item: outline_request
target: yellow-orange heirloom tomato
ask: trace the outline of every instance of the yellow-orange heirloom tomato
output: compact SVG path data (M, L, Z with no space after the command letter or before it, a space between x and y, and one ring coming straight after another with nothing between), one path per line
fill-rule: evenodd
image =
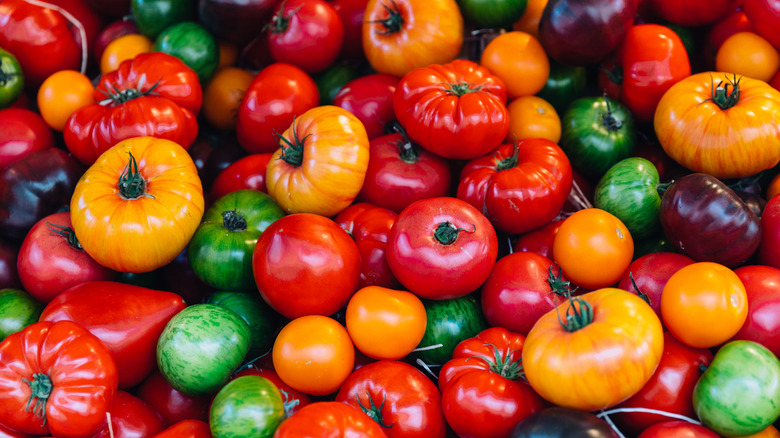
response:
M151 271L172 261L184 250L197 228L204 212L204 199L202 186L196 167L187 151L175 142L151 137L138 137L121 141L103 153L83 175L75 187L70 206L72 227L84 250L100 264L116 271L137 273Z
M266 168L266 184L269 193L286 213L311 213L329 217L336 215L352 203L362 187L367 169L369 156L369 141L363 123L350 112L335 106L321 106L310 109L295 119L290 127L279 138L280 148L273 155Z
M545 100L537 96L524 96L513 100L508 104L507 108L509 112L510 126L505 142L511 142L527 138L545 138L557 144L560 140L561 136L561 121L558 114L552 105Z
M376 359L399 359L406 356L419 345L425 333L427 322L426 310L421 300L411 292L375 286L368 286L361 289L352 296L346 308L346 327L357 349L367 356Z
M445 64L455 59L459 54L463 45L464 23L456 0L369 0L366 7L362 29L364 53L371 66L379 73L384 73L401 77L415 68L421 68L433 64Z
M670 157L683 166L696 172L708 173L718 178L738 178L750 176L774 166L780 162L780 92L764 82L742 76L719 72L704 72L687 77L671 87L660 100L654 116L654 128L661 146Z
M528 334L522 352L525 375L532 388L545 399L557 405L588 411L608 408L625 400L640 390L650 378L659 364L663 351L663 329L659 318L648 304L636 295L617 288L603 288L583 295L563 303L540 318Z

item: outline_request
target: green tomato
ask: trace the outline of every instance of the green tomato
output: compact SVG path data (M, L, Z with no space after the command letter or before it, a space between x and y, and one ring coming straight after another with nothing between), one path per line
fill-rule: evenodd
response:
M239 315L249 325L251 340L248 358L252 359L268 352L273 344L277 331L282 325L280 315L267 304L256 291L250 292L235 292L219 291L206 296L205 303L217 305L228 309Z
M458 0L457 2L465 21L474 24L476 28L502 28L510 26L522 17L527 7L528 0Z
M15 102L22 92L24 87L24 76L20 64L14 55L0 48L0 109L6 108Z
M11 289L10 288L0 290L0 341L12 334L22 330L29 325L37 322L44 306L25 291L18 289Z
M444 300L423 300L426 311L427 321L426 329L422 339L413 355L428 365L440 366L452 358L453 351L459 342L475 336L488 327L487 322L482 312L480 302L471 294L459 298Z
M140 33L153 40L165 29L175 24L196 19L195 14L197 6L195 0L131 0L131 10L133 19Z
M317 86L320 96L320 105L332 105L334 99L337 93L349 82L358 77L358 73L354 67L344 63L334 63L325 70L312 76Z
M245 358L250 342L250 334L248 325L240 316L228 309L210 304L197 304L185 308L170 320L159 337L157 347L157 359L159 370L169 384L182 393L193 396L203 396L216 393L228 380Z
M271 438L285 417L285 413L282 396L278 388L269 380L263 377L254 375L247 375L232 380L219 390L212 403L209 415L209 424L213 438L241 438L245 437L262 438Z
M616 216L625 224L634 239L640 239L653 235L660 227L660 214L661 196L658 192L659 176L657 169L650 161L639 157L631 157L620 161L610 168L603 176L595 188L594 202L595 206Z
M204 88L217 69L219 61L219 47L216 38L203 26L194 22L182 22L165 28L156 38L152 50L166 53L180 59L198 75L201 84Z
M697 382L693 394L694 409L702 424L720 435L731 436L742 436L756 434L771 425L780 415L780 360L767 348L755 342L741 340L729 342L719 349L709 366Z
M559 114L564 114L570 103L571 103L583 94L587 84L587 71L585 67L579 66L569 66L561 64L551 59L550 62L550 73L546 82L542 90L537 93L537 96L542 98L552 105Z

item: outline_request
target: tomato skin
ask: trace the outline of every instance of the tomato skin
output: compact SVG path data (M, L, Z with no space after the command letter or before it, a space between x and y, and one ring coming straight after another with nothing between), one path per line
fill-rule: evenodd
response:
M721 19L736 8L741 2L737 0L718 0L714 1L706 0L691 0L682 2L671 0L649 0L648 2L658 16L663 19L672 23L689 27L699 26L711 24Z
M780 23L780 5L776 2L769 0L743 0L743 8L747 17L757 32L772 43L772 45L780 51L780 36L778 36L777 28Z
M467 203L456 198L441 197L426 199L415 202L401 212L395 222L388 239L387 258L392 272L407 289L424 298L440 300L460 297L475 291L488 277L496 261L498 250L497 236L493 227L485 216Z
M621 278L617 287L635 294L639 295L639 291L648 298L650 306L661 319L661 297L663 289L670 276L683 267L694 263L693 259L682 254L667 252L658 252L644 255L632 261L627 270Z
M507 91L503 81L486 69L472 61L456 60L444 65L433 64L406 74L399 83L395 93L393 103L395 114L411 139L427 150L446 158L459 159L470 159L483 155L497 146L503 141L509 128L509 115L506 107Z
M249 367L235 373L232 377L232 379L247 375L255 375L263 377L267 379L288 395L282 395L286 404L297 400L297 404L291 408L290 412L294 414L307 405L311 403L311 398L306 394L300 391L294 389L288 385L279 377L278 373L271 368L261 368Z
M757 252L759 262L764 265L780 268L780 248L777 244L780 240L780 196L775 195L770 198L763 210L760 224L761 240Z
M386 125L395 119L395 113L393 107L393 97L400 78L387 74L369 74L352 80L341 88L333 99L333 105L341 107L351 112L364 124L370 141L385 134Z
M223 169L217 176L211 186L208 197L210 202L214 202L221 197L231 192L243 189L250 189L262 192L267 193L266 181L265 178L267 166L272 157L272 153L266 153L262 154L250 154L235 161Z
M552 249L555 236L564 219L558 219L552 221L545 225L537 229L518 236L511 241L512 247L512 252L534 252L550 259L554 258Z
M203 421L192 419L185 420L182 420L172 425L161 432L153 436L152 438L212 438L209 424Z
M39 112L49 126L56 131L62 132L67 119L75 110L92 102L94 88L89 77L79 72L72 70L61 70L52 74L41 84L37 94L37 103Z
M753 26L747 17L744 11L738 10L731 13L714 24L707 34L707 38L704 44L704 55L708 67L714 68L715 64L715 58L720 47L725 40L730 36L736 33L745 31L754 32Z
M41 116L37 113L27 109L15 108L0 109L0 168L5 168L36 151L54 147L54 135Z
M166 424L171 425L187 420L207 421L209 405L211 396L189 396L178 391L169 384L158 370L156 370L137 387L135 394L161 414Z
M672 420L659 423L650 427L641 433L637 438L718 438L719 435L707 428L701 425L682 420Z
M359 409L344 403L333 401L319 401L305 407L295 415L284 421L274 434L274 438L314 438L335 436L369 438L378 438L387 436L380 425L372 420Z
M246 90L254 79L255 75L248 71L237 67L228 66L217 70L212 78L208 82L203 91L203 115L210 124L218 129L225 131L235 130L238 108Z
M740 267L734 270L744 285L747 295L748 316L745 322L740 329L731 339L736 340L750 340L758 343L766 347L776 355L780 355L780 340L775 335L779 329L777 320L774 316L780 305L780 268L760 265L749 265Z
M542 46L536 38L528 33L516 31L511 31L499 35L489 42L484 49L480 58L480 64L503 81L506 86L508 97L512 99L524 96L531 96L541 91L549 77L550 68L549 59Z
M165 423L161 415L151 406L137 397L125 391L117 391L116 395L109 409L111 422L110 430L107 422L94 434L88 438L107 438L141 436L148 436L155 435L165 429Z
M0 110L17 104L17 102L21 103L19 99L23 95L24 87L24 77L22 69L14 55L0 48L0 75L4 76L0 84Z
M780 54L766 39L752 31L742 31L729 36L721 45L716 56L716 70L743 75L769 83L780 67Z

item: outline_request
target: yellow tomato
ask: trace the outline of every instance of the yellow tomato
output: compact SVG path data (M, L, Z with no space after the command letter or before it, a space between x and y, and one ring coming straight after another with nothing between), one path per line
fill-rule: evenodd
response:
M536 38L538 38L538 29L540 20L548 0L529 0L524 14L513 26L513 30L526 32L532 35Z
M510 126L506 141L510 142L527 138L545 138L557 144L561 136L561 122L559 116L551 104L539 97L535 96L523 96L512 101L508 106L510 121Z
M153 43L149 38L139 34L128 34L119 37L110 42L106 47L100 59L100 66L101 74L105 74L118 68L121 63L126 60L131 59L142 53L148 53L152 51Z
M738 32L726 39L717 51L716 62L716 69L721 72L733 73L762 81L769 82L780 67L780 53L765 39L754 32Z
M525 32L511 31L498 36L489 43L483 51L480 63L503 81L507 87L509 98L533 95L539 92L544 86L549 76L550 66L548 57L539 41L533 36Z
M252 73L237 67L225 67L217 71L204 90L202 111L205 118L210 124L220 130L231 130L235 128L238 108L245 92L254 78Z
M93 103L93 96L94 88L90 80L86 75L74 70L61 70L50 75L40 86L37 96L37 102L40 114L46 123L53 129L57 131L62 131L69 116L76 110L86 105Z

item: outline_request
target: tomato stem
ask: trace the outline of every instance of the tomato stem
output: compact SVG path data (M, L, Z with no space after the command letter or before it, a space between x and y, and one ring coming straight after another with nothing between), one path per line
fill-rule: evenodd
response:
M159 94L153 91L160 85L159 81L155 83L147 90L143 91L143 88L146 83L146 77L144 73L139 79L138 84L138 88L122 89L124 90L119 89L115 84L111 84L113 91L109 90L102 93L107 94L107 98L99 102L101 106L111 103L115 105L119 105L140 97L151 95L156 95Z
M303 160L304 143L311 134L306 135L303 139L299 139L295 125L295 121L294 119L291 128L293 139L292 141L274 131L275 136L281 141L280 148L281 146L281 154L279 158L283 160L290 165L294 167L298 167L302 164Z
M46 412L45 410L48 399L51 394L53 387L50 377L42 373L34 373L32 381L23 378L22 381L30 386L31 394L25 409L27 413L31 411L31 405L34 399L36 400L32 411L36 417L43 418L43 424L46 425Z
M714 83L714 78L711 78L711 97L701 102L711 101L715 103L720 109L724 110L732 107L739 102L741 94L741 90L739 86L742 77L737 78L735 73L732 80L727 77L725 85L721 80L716 87ZM730 94L728 89L731 84L732 90Z
M652 304L649 296L640 290L634 279L633 274L633 273L629 271L629 278L638 296L644 300L647 304L652 306Z
M413 164L419 160L419 152L409 138L404 128L398 122L390 124L390 128L391 132L395 132L401 134L402 138L397 142L397 146L399 149L399 158L406 163Z
M130 159L119 178L118 183L118 189L121 197L126 200L136 199L144 195L146 190L146 181L140 173L137 162L132 153L128 152Z
M434 233L434 237L437 241L443 245L450 245L454 243L457 239L460 231L465 231L471 233L476 232L476 225L472 224L473 228L472 230L468 230L464 228L459 228L450 222L446 221L439 224L436 229Z
M300 400L294 399L291 393L279 388L280 392L284 399L283 402L284 418L288 418L293 415L294 408L300 404Z
M384 26L385 30L377 30L377 33L381 35L389 35L398 32L403 28L404 20L399 8L395 1L396 0L390 0L390 7L387 3L383 3L382 5L388 13L388 18L381 20L372 20L367 22L372 23L378 23Z
M300 5L285 15L283 11L284 7L284 2L283 2L278 14L273 16L270 25L270 31L273 33L283 33L288 30L290 23L291 18L300 10L303 5Z
M69 227L61 225L51 223L46 220L45 224L49 230L58 235L66 239L67 243L73 248L80 251L83 251L83 247L78 240L73 229Z
M556 315L561 326L568 332L574 332L583 328L593 322L593 310L591 304L579 297L573 299L570 295L569 300L569 304L566 310L566 318L565 323L561 318L556 307Z
M224 228L231 232L239 232L247 230L247 223L245 217L235 209L232 210L228 210L221 213L223 218L223 228Z
M507 170L513 168L517 166L519 161L518 159L519 153L519 145L516 140L513 147L513 154L505 159L497 161L496 164L496 170L499 171Z
M493 348L494 354L493 360L489 367L490 371L494 372L505 378L516 381L521 378L525 378L522 365L522 358L515 361L509 359L514 352L515 351L508 351L505 358L494 344L485 344L485 346Z
M569 281L563 281L562 274L562 268L558 267L558 275L553 274L553 267L552 265L548 267L548 276L547 281L550 287L552 292L559 296L568 298L570 296L571 292L570 288L571 284Z
M379 406L376 406L371 396L370 392L366 389L366 395L369 401L369 407L364 406L360 399L356 393L355 397L359 406L364 413L383 428L389 428L393 427L394 423L388 425L384 424L381 412L386 401L386 397L384 393L383 394L382 401Z
M481 91L483 86L472 86L474 85L465 81L461 81L457 83L449 83L445 85L444 89L446 93L460 97L468 93Z
M3 71L1 67L0 70L0 87L2 87L6 86L7 82L17 76L20 76L20 73L16 72L9 72ZM2 60L0 60L0 63L2 63Z
M623 125L623 121L617 119L614 115L612 111L610 100L605 94L603 97L605 101L607 108L607 112L602 114L602 123L604 127L611 131L616 131L620 129Z

